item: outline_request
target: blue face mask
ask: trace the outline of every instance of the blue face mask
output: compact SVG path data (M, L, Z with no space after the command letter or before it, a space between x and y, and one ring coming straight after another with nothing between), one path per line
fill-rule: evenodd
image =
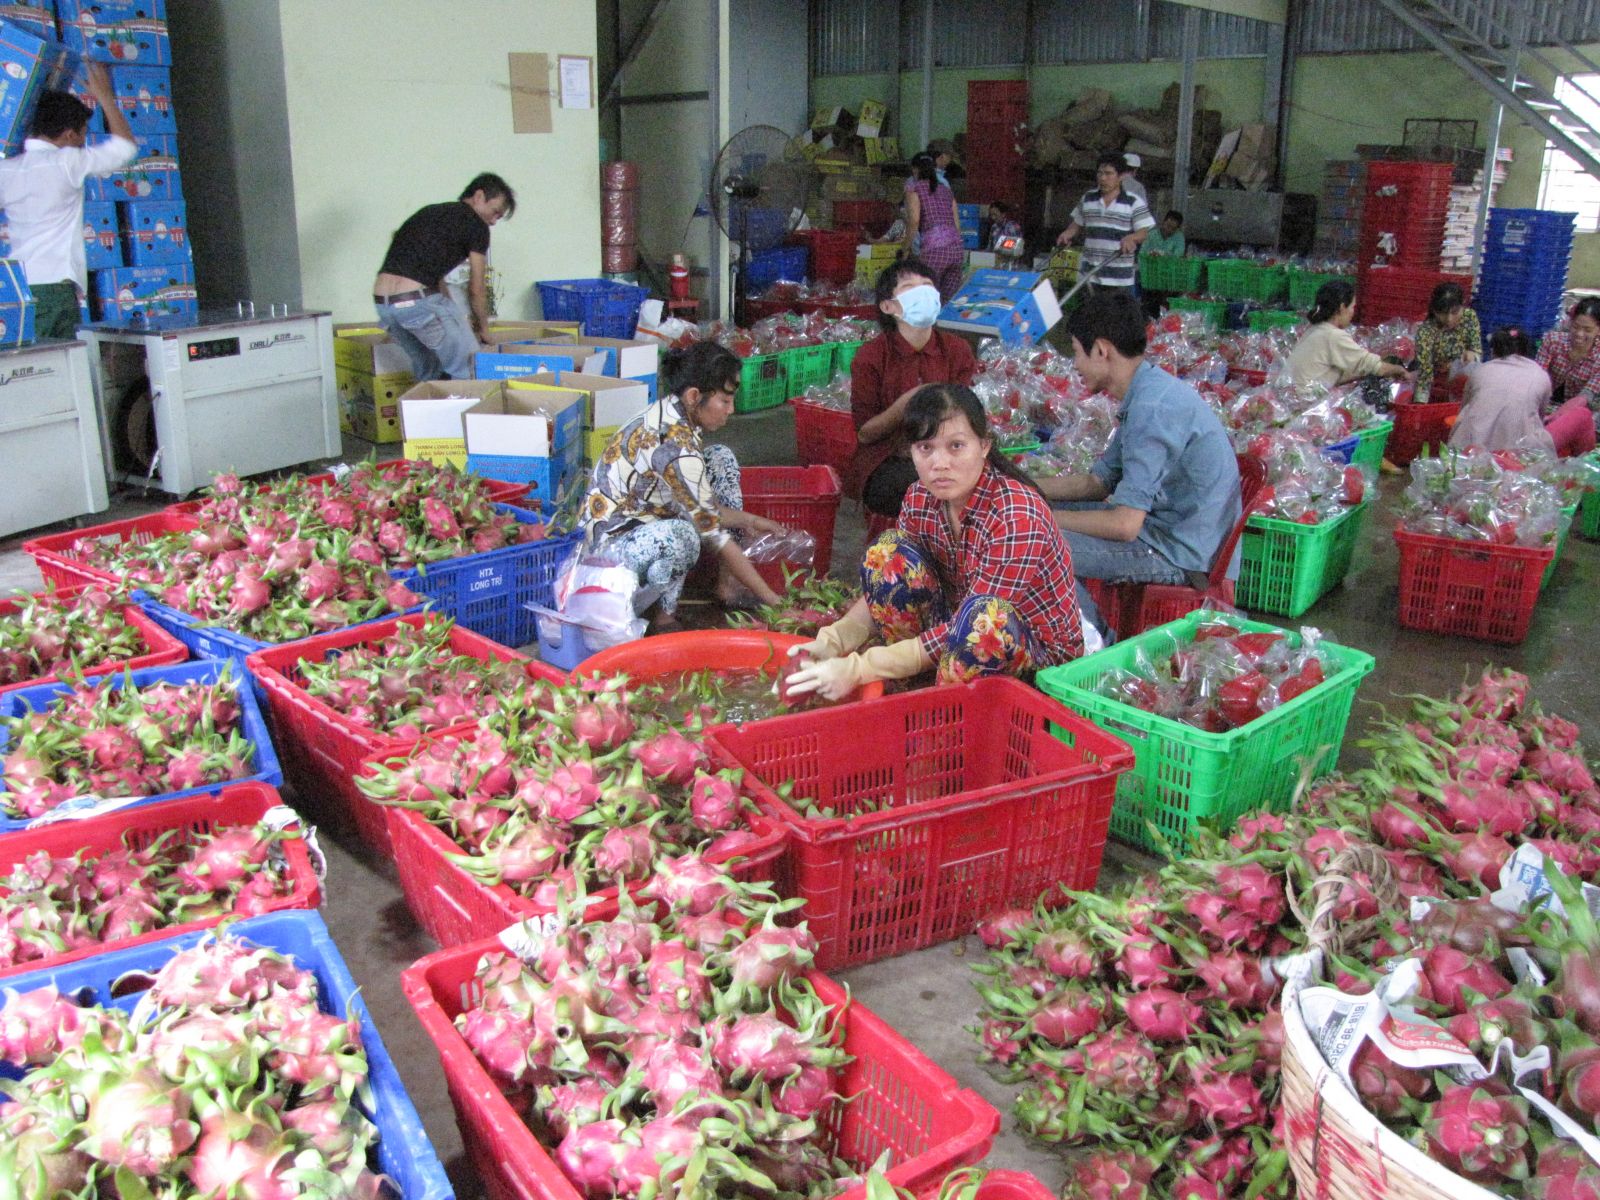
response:
M902 309L902 318L906 324L919 329L932 327L937 320L941 306L940 292L931 285L924 284L913 287L895 297Z
M936 168L936 176L937 180L940 185L948 186L948 182L945 170L943 169Z

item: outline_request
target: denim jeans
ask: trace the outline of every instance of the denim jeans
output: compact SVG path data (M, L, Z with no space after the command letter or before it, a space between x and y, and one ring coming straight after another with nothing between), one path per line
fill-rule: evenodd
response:
M379 321L392 340L401 345L411 362L413 376L419 382L443 378L464 379L473 377L473 356L480 347L467 316L447 295L440 293L397 304L377 304L376 309Z
M1109 644L1112 636L1106 621L1083 583L1084 579L1123 582L1186 584L1187 575L1147 543L1137 539L1125 542L1069 531L1063 531L1071 552L1076 592L1082 618L1096 627ZM1080 503L1055 506L1072 509L1105 508L1101 503Z

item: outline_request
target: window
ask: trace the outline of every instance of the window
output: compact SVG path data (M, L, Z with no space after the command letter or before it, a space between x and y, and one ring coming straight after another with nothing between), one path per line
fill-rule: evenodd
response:
M1578 213L1577 229L1584 232L1600 230L1600 180L1585 171L1567 154L1548 142L1545 149L1538 206L1543 209ZM1600 73L1561 77L1557 82L1555 97L1591 127L1600 128Z

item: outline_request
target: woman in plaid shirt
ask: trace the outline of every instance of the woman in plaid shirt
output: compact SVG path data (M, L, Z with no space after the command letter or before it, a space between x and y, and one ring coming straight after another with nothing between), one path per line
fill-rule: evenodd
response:
M1568 331L1547 333L1540 344L1536 361L1551 377L1555 411L1547 416L1546 424L1549 429L1559 421L1564 429L1581 418L1591 420L1594 412L1600 409L1600 298L1589 297L1582 300L1571 310ZM1560 445L1563 437L1557 432L1556 439Z
M936 669L939 683L966 681L984 674L1021 674L1078 657L1084 649L1069 550L1041 493L995 447L982 406L970 388L955 384L928 384L907 405L904 427L919 480L908 491L896 525L868 549L862 568L863 597L842 620L823 629L814 641L790 650L813 660L789 679L789 691L840 699L866 682L903 679ZM876 636L884 643L862 652L858 649Z

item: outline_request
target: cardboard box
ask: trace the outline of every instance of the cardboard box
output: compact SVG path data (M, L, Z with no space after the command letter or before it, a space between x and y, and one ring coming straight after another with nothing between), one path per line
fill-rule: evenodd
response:
M336 365L335 376L341 415L341 429L378 444L398 443L402 438L398 403L401 396L416 384L408 369L377 374Z
M119 205L123 244L128 264L135 266L158 265L187 261L191 255L186 226L186 205L181 201L149 201L127 201Z
M597 374L602 373L608 355L604 349L571 343L512 342L500 345L496 351L480 351L474 357L474 375L480 379L506 379L537 374L542 372L582 370Z
M125 167L108 175L91 177L85 180L85 196L90 201L150 200L155 201L176 201L184 199L177 155L177 137L173 134L144 134L135 136L138 154L134 161ZM102 133L90 137L92 143L103 142L110 135Z
M551 342L558 341L574 342L578 339L581 326L580 322L568 322L533 320L523 321L491 319L489 326L490 337L497 344L533 341Z
M819 108L814 115L809 128L815 131L824 131L840 125L848 119L849 115L847 110L840 106Z
M83 234L87 267L91 270L119 268L126 265L119 230L116 207L113 203L94 203L86 202L83 209L84 217Z
M893 137L870 137L862 140L867 164L874 165L901 161L901 152L898 139Z
M181 264L162 266L127 267L94 271L91 276L92 307L96 320L119 320L141 313L149 317L198 315L198 307L193 264L187 261Z
M39 97L47 89L65 87L78 68L79 57L51 38L42 37L28 29L0 20L0 152L9 157L20 152L32 121Z
M70 48L90 59L114 64L137 63L152 65L170 65L172 60L164 0L56 0L56 10L60 23L62 41Z
M464 417L467 411L484 402L503 410L505 386L501 380L446 380L418 383L400 396L398 402L405 457L464 468L466 456Z
M870 138L875 139L881 135L888 114L885 103L873 100L862 101L860 112L856 122L855 133L864 139Z
M585 430L621 426L641 413L651 401L647 390L642 381L563 371L513 381L507 386L512 390L535 387L544 388L557 387L580 392L586 400L582 424Z
M584 435L584 457L586 462L592 465L598 463L611 438L619 432L622 426L617 425L587 430Z
M527 381L509 383L498 397L487 398L464 413L464 436L469 453L518 458L576 458L581 452L581 437L587 398L581 390L548 386L519 386Z
M15 347L35 341L35 303L20 260L0 259L0 347Z
M176 119L172 104L170 68L159 66L113 66L110 71L113 93L134 134L177 134Z
M1007 346L1029 345L1039 340L1062 316L1052 283L1037 273L982 269L974 272L941 311L938 324L942 328L997 337Z
M581 457L531 458L516 458L468 453L466 460L467 471L511 482L529 484L528 496L522 502L524 507L531 507L535 501L541 514L548 516L555 507L566 490L579 485L583 472Z
M58 40L55 16L51 0L19 0L15 3L0 4L0 20L15 26L36 37L52 41Z
M409 374L411 367L410 359L400 345L389 340L387 333L379 325L368 323L346 323L334 325L334 357L336 368L372 375Z

